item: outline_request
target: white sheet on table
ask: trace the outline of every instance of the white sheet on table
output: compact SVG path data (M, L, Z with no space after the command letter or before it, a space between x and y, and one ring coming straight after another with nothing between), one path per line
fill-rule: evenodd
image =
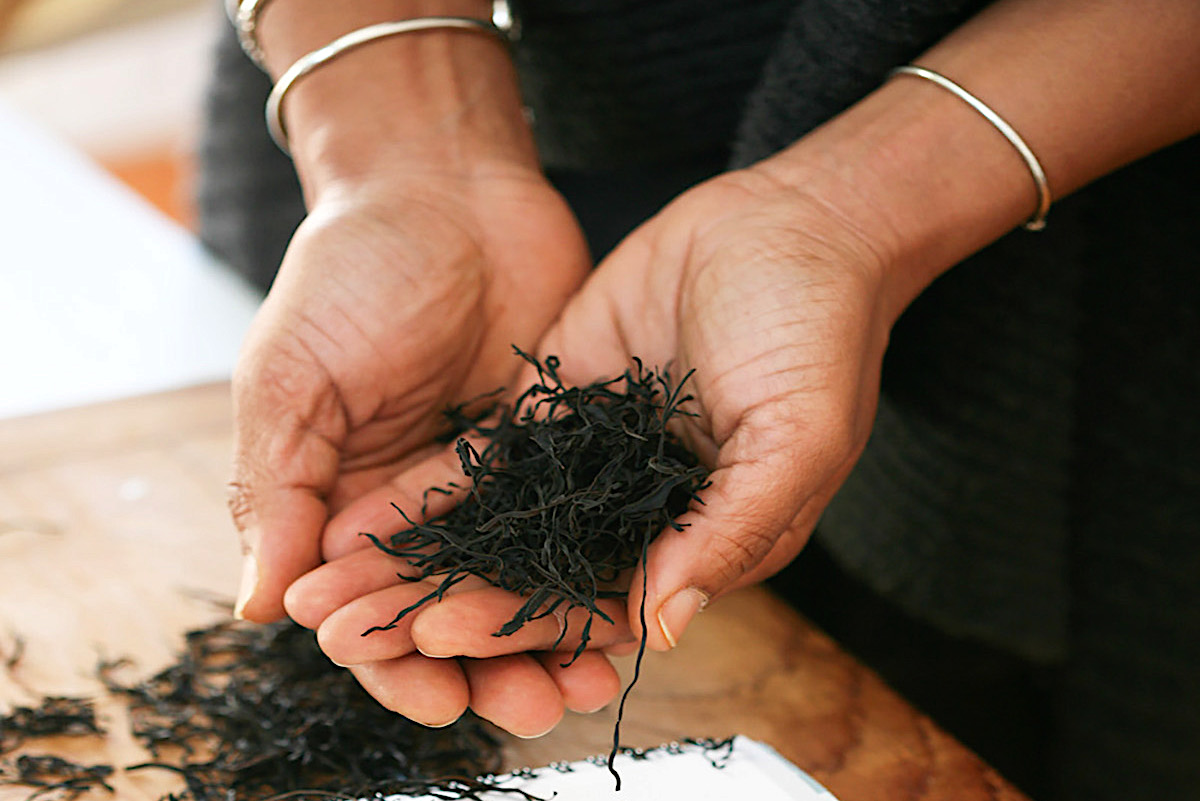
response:
M255 291L201 248L196 239L77 152L0 103L0 376L0 417L18 416L229 378L241 340L261 300Z
M708 750L695 746L683 746L676 750L656 749L639 759L626 755L619 756L616 765L622 780L622 790L616 792L613 778L602 759L576 762L563 766L537 769L531 778L507 777L500 786L518 788L534 796L559 801L724 801L735 798L750 801L836 801L835 797L813 779L764 743L738 736L726 758L724 749ZM480 796L491 801L513 801L520 796L502 793L484 793Z

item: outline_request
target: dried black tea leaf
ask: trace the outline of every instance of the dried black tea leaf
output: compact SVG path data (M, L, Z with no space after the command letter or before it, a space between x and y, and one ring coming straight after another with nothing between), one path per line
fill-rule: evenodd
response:
M536 367L540 379L513 403L480 421L453 409L449 417L469 436L458 439L456 448L466 483L429 491L466 490L464 500L441 517L419 523L397 506L409 527L385 540L366 534L379 549L410 562L418 573L408 580L441 579L435 589L387 622L364 633L392 628L407 614L434 600L470 575L525 597L524 605L494 636L507 636L534 619L577 608L586 610L579 643L567 665L586 649L595 616L613 622L597 605L599 599L627 597L619 579L643 560L650 542L667 527L680 528L676 521L707 484L709 471L667 430L673 418L688 414L679 407L690 398L680 392L688 376L675 385L668 374L646 369L640 360L618 377L581 386L566 386L558 375L559 360L551 355L541 362L517 349L518 354ZM631 684L622 696L614 737L613 755L618 750L620 721ZM644 593L641 641L636 662L639 670L645 647ZM471 440L486 442L480 451Z
M111 765L84 765L53 755L21 755L12 763L0 764L0 784L20 785L37 788L27 799L52 798L69 801L90 790L100 788L112 793L115 789L106 782L115 770Z
M450 727L429 729L388 711L362 690L349 671L332 664L319 650L314 634L288 621L263 627L227 622L189 632L183 652L172 665L147 679L133 682L119 680L123 662L102 663L99 673L108 691L127 700L133 734L153 756L151 761L123 768L127 771L159 769L179 774L186 788L163 801L263 801L276 798L380 798L390 794L428 795L448 799L473 799L492 787L486 776L500 768L500 745L480 720L469 715ZM74 798L91 789L113 790L108 781L117 768L111 765L81 765L57 755L26 754L0 764L0 783L33 787L31 798ZM18 707L0 718L0 754L48 736L103 734L89 699L52 697L35 707Z
M542 363L518 350L518 354L536 366L541 380L522 394L511 409L502 408L486 422L465 420L453 409L450 418L466 424L467 433L487 442L481 452L465 436L455 444L467 485L465 499L443 516L419 524L398 508L409 527L386 540L365 533L379 549L409 561L418 570L412 581L441 577L437 589L371 631L392 628L406 615L443 594L471 574L526 598L525 604L495 635L509 635L531 620L581 606L587 613L575 658L586 648L594 616L613 622L596 604L598 599L626 597L628 591L617 584L621 576L637 565L649 541L682 514L706 485L708 470L667 431L671 418L687 414L678 407L687 399L666 375L645 369L640 362L619 377L578 387L566 387L558 376L559 361L551 356Z
M127 770L164 769L181 774L188 789L173 798L194 801L288 797L359 798L438 791L445 798L469 798L482 784L472 778L499 768L499 744L477 719L469 717L443 729L429 729L388 711L362 690L349 671L332 664L319 650L313 633L289 622L259 627L227 623L188 633L185 649L176 663L142 682L127 684L116 680L114 664L101 669L109 690L128 699L134 734L156 759Z
M100 735L105 732L99 725L91 699L53 696L44 699L36 706L17 706L4 715L0 715L0 755L7 754L30 740L54 737ZM107 765L83 765L57 756L24 754L13 760L0 761L0 785L18 785L35 788L29 798L45 798L74 799L90 789L97 788L113 791L106 781L114 769ZM11 670L19 663L24 646L19 640L15 651L6 661L6 667Z
M96 719L95 712L91 701L87 699L56 696L45 698L37 707L17 706L6 715L0 716L0 755L11 751L30 739L60 736L94 735L103 733Z

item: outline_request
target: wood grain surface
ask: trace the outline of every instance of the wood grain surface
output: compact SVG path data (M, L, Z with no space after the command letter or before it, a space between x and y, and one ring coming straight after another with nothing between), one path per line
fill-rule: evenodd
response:
M0 707L33 701L43 694L98 693L93 671L98 658L131 657L146 674L169 664L184 630L218 620L228 614L213 600L233 598L240 555L224 504L231 428L227 386L214 385L0 423ZM683 737L743 734L766 742L829 787L843 801L1023 799L1016 790L802 618L763 589L755 588L719 600L699 617L675 652L648 655L641 680L629 700L622 740L628 745L651 746ZM609 708L590 716L570 715L553 733L535 741L512 740L507 756L511 765L539 765L608 751L616 709ZM124 731L121 705L107 700L99 706L113 733L102 743L62 739L38 746L79 760L131 765L144 757ZM115 778L119 799L152 799L174 788L171 778L144 773ZM0 787L0 801L24 799L27 790ZM14 669L1 664L22 641L25 653ZM628 679L632 659L624 659L621 666Z

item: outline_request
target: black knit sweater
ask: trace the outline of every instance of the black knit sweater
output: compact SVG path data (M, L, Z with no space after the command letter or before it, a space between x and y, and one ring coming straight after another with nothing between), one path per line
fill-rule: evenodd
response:
M931 287L900 320L888 352L877 424L863 459L820 523L819 540L843 567L903 610L950 633L989 643L1054 671L1059 727L1054 735L1060 797L1075 799L1200 799L1200 413L1200 200L1200 142L1193 140L1153 156L1057 204L1044 234L1013 233L951 271ZM977 10L973 0L765 0L526 0L518 5L526 35L515 53L544 161L554 171L661 173L672 165L715 159L745 166L785 146L875 88L890 68L909 61ZM303 210L289 162L266 139L260 116L267 85L225 33L217 54L202 161L201 218L205 240L265 287Z

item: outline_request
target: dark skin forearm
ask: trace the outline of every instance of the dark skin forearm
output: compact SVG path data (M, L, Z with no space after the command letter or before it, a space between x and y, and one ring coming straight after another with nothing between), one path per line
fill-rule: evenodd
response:
M1140 4L1116 0L1004 0L993 5L914 61L958 82L1000 114L1023 136L1045 169L1053 198L1059 199L1108 172L1200 130L1200 4L1186 0L1154 0ZM894 316L937 275L1030 217L1038 198L1027 166L993 126L956 96L922 79L902 75L760 167L786 181L807 186L846 214L893 267Z
M515 71L505 45L489 35L463 30L431 30L394 36L368 43L326 64L296 83L287 95L283 107L293 158L310 204L318 194L334 186L355 185L394 169L406 172L438 170L464 175L477 171L515 168L537 171L537 159L528 125L524 120ZM368 3L331 3L324 0L275 0L265 7L258 28L269 71L275 79L301 56L354 29L382 21L446 15L490 19L491 3L484 0L392 0Z

